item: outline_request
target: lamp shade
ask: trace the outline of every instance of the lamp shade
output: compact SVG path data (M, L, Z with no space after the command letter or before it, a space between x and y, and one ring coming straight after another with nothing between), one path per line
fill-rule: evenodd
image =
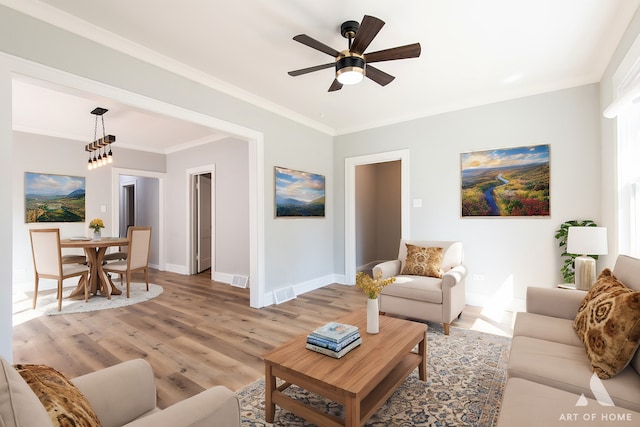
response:
M582 255L606 255L608 251L606 227L586 227L577 226L575 227L569 227L567 241L567 253Z

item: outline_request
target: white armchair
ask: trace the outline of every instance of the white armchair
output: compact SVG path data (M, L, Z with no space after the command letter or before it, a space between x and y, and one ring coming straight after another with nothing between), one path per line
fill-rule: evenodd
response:
M380 311L409 318L443 323L445 335L450 333L450 324L455 318L460 316L465 306L465 278L467 274L467 269L463 264L463 242L442 241L402 240L400 244L398 259L376 265L373 269L374 278L381 272L383 278L396 277L396 281L383 289L379 297ZM442 259L440 269L442 278L414 275L401 274L405 265L407 256L407 249L406 244L427 248L443 248Z

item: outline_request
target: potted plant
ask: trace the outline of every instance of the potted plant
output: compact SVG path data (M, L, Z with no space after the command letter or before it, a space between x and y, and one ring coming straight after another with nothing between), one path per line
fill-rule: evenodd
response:
M569 254L566 250L569 227L577 226L596 227L597 225L593 220L585 220L581 221L575 220L570 220L561 224L558 230L556 230L555 238L558 240L558 244L562 251L561 257L564 258L564 262L561 268L561 273L563 277L564 283L574 283L575 279L574 261L578 254ZM590 255L597 260L598 256L596 255Z

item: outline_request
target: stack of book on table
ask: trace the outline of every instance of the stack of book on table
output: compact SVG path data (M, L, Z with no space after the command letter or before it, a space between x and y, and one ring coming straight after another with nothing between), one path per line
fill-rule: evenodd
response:
M306 348L335 358L340 358L362 343L362 339L356 326L331 322L315 330L307 336Z

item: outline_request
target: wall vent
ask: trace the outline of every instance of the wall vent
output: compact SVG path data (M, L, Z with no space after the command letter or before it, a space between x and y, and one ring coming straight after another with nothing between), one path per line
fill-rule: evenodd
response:
M276 304L279 304L286 301L294 299L296 296L294 290L294 288L290 286L290 287L279 289L274 291L274 297Z
M231 285L237 287L242 288L246 288L248 283L248 277L246 276L234 275L231 282Z

